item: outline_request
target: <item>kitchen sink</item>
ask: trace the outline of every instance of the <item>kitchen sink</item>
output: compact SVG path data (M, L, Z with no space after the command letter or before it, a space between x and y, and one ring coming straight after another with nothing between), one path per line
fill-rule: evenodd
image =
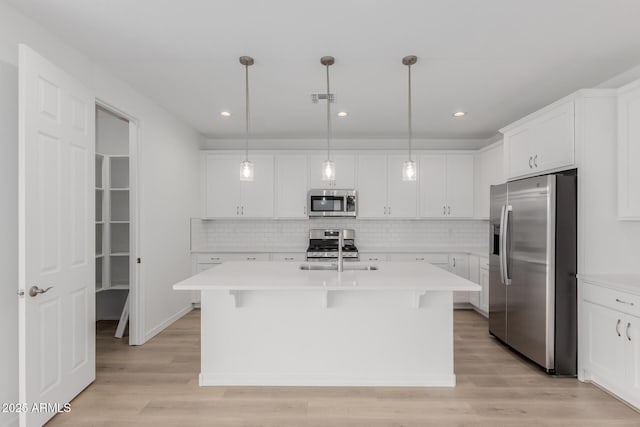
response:
M337 264L329 264L331 265L323 264L301 264L299 268L302 270L309 270L332 271L337 271ZM345 263L343 269L345 271L351 271L355 270L362 271L373 271L378 270L378 266L367 264L358 264L350 265Z

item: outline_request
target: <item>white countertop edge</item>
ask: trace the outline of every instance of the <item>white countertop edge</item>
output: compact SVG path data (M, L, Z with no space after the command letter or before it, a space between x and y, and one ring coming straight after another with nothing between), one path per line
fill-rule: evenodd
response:
M393 249L371 249L359 250L359 254L382 253L395 254L420 253L439 254L437 253L448 254L457 253L473 255L489 258L489 249L481 248L450 248L403 248ZM256 253L306 253L306 248L276 249L239 249L235 248L231 249L222 249L192 250L190 254L217 254L224 253L233 254Z
M329 285L309 285L305 286L269 284L259 285L243 285L193 284L178 284L173 285L173 290L204 291L221 291L225 292L232 291L314 291L318 292L327 291L387 291L410 292L428 292L481 291L481 287L475 284L466 286L457 285L453 286L445 285L410 285L378 286L358 285L350 287L346 285L333 286Z
M585 282L606 287L613 289L640 295L640 274L578 274L577 276L579 280Z

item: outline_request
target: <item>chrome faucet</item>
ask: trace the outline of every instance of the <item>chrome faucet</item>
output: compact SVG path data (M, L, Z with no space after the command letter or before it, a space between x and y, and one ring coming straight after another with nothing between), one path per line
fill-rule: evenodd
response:
M343 260L343 249L344 241L343 230L339 230L338 247L338 252L337 267L337 271L339 272L343 272L344 263Z

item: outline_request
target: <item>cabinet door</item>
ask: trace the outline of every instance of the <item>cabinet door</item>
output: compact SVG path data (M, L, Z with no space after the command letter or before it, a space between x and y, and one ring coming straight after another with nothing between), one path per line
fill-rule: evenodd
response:
M621 93L618 99L618 215L621 219L640 220L640 168L636 165L640 164L640 86L634 89Z
M477 284L480 284L480 277L479 258L472 254L469 258L469 280ZM481 296L481 292L469 292L469 302L477 308L480 308Z
M415 218L417 215L417 181L403 181L402 177L403 165L408 156L401 156L393 155L388 157L387 162L387 180L388 186L387 195L388 216L394 218Z
M309 188L324 189L328 188L351 189L355 188L355 167L356 161L354 155L344 154L332 154L331 157L335 164L336 168L336 178L335 182L331 183L322 180L322 162L326 160L326 155L312 155L308 157L309 173Z
M626 361L627 371L628 387L636 402L640 402L640 318L633 316L627 316L624 328L625 330L623 336L626 345L626 349L627 363Z
M490 149L477 154L475 158L474 167L474 184L475 188L474 195L474 217L480 219L489 219L490 197L490 186L500 184L505 182L503 174L504 166L503 146L501 144Z
M308 177L307 160L307 155L281 155L276 157L276 216L279 218L307 218L307 192L308 186L307 181Z
M451 254L449 257L449 271L465 279L469 279L469 259L468 255L464 254ZM453 299L454 303L468 303L469 301L470 292L466 291L455 291L453 294Z
M507 169L506 174L508 178L512 178L526 175L534 173L532 159L532 152L535 142L532 135L532 130L530 125L523 125L523 126L505 134L505 154Z
M237 218L240 208L240 199L241 189L239 176L241 157L238 155L205 154L203 161L204 165L203 171L204 177L203 181L204 203L204 217L209 218Z
M446 156L442 155L427 155L420 156L419 165L419 199L420 207L419 216L429 218L441 218L446 216Z
M482 268L480 270L480 285L482 289L480 293L480 304L479 309L488 314L489 290L489 270Z
M584 347L583 345L585 369L600 382L607 382L603 385L622 386L625 381L625 361L623 336L625 325L619 312L588 302L583 302L583 314L584 318L583 331Z
M242 192L241 217L246 218L270 218L274 216L274 159L272 155L254 155L249 158L254 164L254 181L241 181Z
M574 128L574 105L573 101L556 108L547 113L537 121L533 131L534 140L536 145L533 154L533 164L535 171L540 173L548 170L560 168L574 164L574 150L575 144L574 137L575 133Z
M468 218L473 217L474 195L474 176L473 171L474 163L472 155L448 155L446 159L446 172L447 216L454 218Z
M358 210L357 214L359 218L382 218L387 216L387 156L383 155L358 155L358 183L357 187L358 195Z

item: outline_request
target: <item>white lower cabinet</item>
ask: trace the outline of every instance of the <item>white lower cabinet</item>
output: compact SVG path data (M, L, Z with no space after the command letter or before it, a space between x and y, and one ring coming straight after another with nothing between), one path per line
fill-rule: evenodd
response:
M582 283L581 330L581 340L580 374L581 379L595 382L640 409L640 305L640 296L625 293L587 283Z
M448 270L453 273L465 279L469 279L469 255L465 254L449 254L449 266ZM454 292L453 299L454 303L469 303L470 292L466 291L458 291Z
M488 312L489 273L489 265L488 258L476 255L469 255L469 280L481 286L481 292L469 292L469 302L481 313L486 316Z

